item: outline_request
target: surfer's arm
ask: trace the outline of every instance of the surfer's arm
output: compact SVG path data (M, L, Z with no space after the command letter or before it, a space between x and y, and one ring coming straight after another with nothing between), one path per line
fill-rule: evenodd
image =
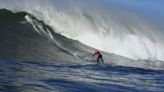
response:
M92 57L95 56L96 53L95 52L92 56Z

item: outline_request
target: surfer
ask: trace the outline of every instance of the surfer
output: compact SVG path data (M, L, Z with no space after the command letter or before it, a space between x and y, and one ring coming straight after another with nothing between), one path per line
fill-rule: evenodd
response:
M97 51L91 56L95 56L96 54L97 58L97 63L99 63L99 59L101 59L101 60L104 64L104 61L102 55L99 50L95 50Z

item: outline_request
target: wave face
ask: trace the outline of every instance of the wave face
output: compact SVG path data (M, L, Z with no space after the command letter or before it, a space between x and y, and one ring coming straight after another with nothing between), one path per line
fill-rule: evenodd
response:
M36 29L34 29L33 25L32 25L27 21L25 17L29 15L29 16L33 17L31 15L25 12L12 13L12 12L8 10L3 9L1 10L0 11L0 43L1 41L0 48L0 55L1 59L7 59L26 60L31 60L48 61L52 60L63 61L70 60L68 61L76 60L76 59L72 54L58 46L49 39L46 35L39 34ZM62 40L71 44L71 41L55 33L50 34L56 37L61 40ZM47 28L47 31L49 27L44 24L44 26L42 21L37 20L38 23L42 23L42 27ZM46 33L46 29L44 32L45 32L44 34L47 34ZM70 46L70 48L74 48L72 47Z

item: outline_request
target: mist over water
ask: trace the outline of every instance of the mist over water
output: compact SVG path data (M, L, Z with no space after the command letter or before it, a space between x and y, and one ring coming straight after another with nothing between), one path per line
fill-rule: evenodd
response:
M4 8L12 10L15 12L20 11L25 11L32 14L38 18L39 20L43 20L46 24L52 27L55 31L55 32L65 36L71 39L78 40L83 43L90 46L107 52L116 54L130 58L135 59L156 60L160 60L164 61L164 48L163 33L159 27L145 16L143 16L138 13L124 9L120 9L120 8L111 4L106 4L97 0L93 0L89 1L85 0L45 0L47 1L41 0L30 0L32 1L24 0L0 0L0 8Z

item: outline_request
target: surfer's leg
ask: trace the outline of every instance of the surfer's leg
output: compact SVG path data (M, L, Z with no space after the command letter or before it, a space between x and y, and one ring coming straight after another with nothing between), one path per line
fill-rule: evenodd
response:
M102 57L101 58L101 59L104 64L104 61Z
M100 57L102 62L104 63L103 57L101 55Z
M97 58L97 63L99 63L99 61L100 57Z

